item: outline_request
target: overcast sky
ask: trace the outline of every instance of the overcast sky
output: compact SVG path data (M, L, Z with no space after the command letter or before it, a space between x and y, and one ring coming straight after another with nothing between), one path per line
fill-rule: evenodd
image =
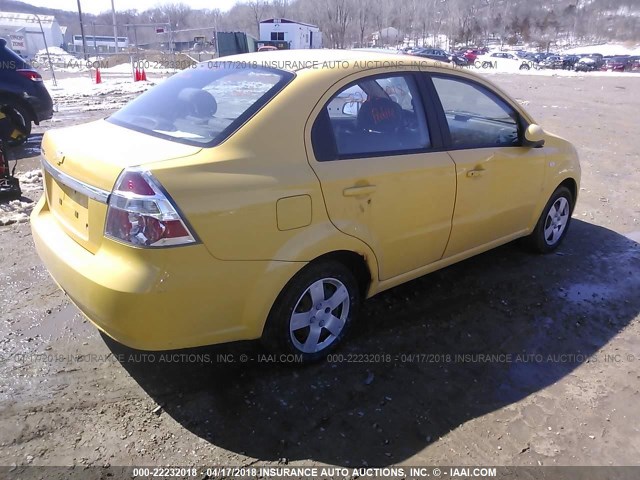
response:
M184 3L195 9L202 8L209 8L207 9L219 8L222 10L228 10L237 0L137 0L134 2L123 0L114 0L116 10L125 10L130 8L134 8L140 11L153 7L159 4L170 3ZM33 5L72 11L77 11L77 0L22 0ZM83 12L92 13L100 13L104 11L111 11L111 0L81 0L81 5Z

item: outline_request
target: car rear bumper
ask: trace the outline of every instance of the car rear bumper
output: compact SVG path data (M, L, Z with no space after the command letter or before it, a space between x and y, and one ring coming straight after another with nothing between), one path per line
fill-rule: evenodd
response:
M144 350L166 350L192 347L260 337L269 311L281 289L302 265L294 262L242 261L221 261L213 258L203 245L157 249L137 249L105 239L97 252L93 254L78 244L65 233L43 197L36 206L31 216L32 231L37 252L53 278L75 304L96 327L117 341L129 347Z
M38 124L42 121L50 119L53 117L54 109L53 102L51 98L48 95L42 99L40 96L29 96L27 99L35 114L34 122Z

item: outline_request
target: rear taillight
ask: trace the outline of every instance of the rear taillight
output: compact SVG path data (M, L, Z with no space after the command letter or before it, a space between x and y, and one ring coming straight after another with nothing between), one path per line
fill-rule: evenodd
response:
M25 69L19 69L15 71L22 76L31 80L35 82L42 82L43 80L40 74L37 72L33 70Z
M178 212L174 204L151 173L143 170L135 169L125 169L119 177L109 199L105 231L105 236L140 247L158 247L191 244L197 242Z

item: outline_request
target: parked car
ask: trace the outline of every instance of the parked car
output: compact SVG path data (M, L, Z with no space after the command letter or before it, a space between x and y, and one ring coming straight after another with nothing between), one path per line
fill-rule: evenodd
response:
M465 67L469 65L469 62L464 55L464 54L453 53L449 53L448 56L450 63L457 65L455 66L460 66Z
M542 53L538 53L534 55L534 60L538 63L542 62L544 60L549 57L557 55L554 53L548 52L544 52Z
M449 56L444 50L431 48L421 48L414 51L410 54L422 57L447 63L451 61Z
M552 55L545 58L538 63L541 68L556 69L561 69L563 64L561 56L556 55Z
M573 70L575 65L580 58L579 56L573 55L566 55L562 56L558 55L553 55L546 58L539 62L539 67L541 68L558 69Z
M0 38L0 105L6 105L12 108L18 115L22 123L21 128L26 134L19 142L10 142L15 145L24 142L31 133L32 123L38 124L42 121L53 117L53 102L45 86L41 75L28 64L24 59L8 48L6 40Z
M600 66L600 70L605 71L611 71L622 72L631 70L631 64L628 56L618 56L614 57L605 58L601 67Z
M584 55L584 57L587 57L592 59L595 61L596 69L599 69L604 63L604 59L603 55L595 53L591 53L593 54Z
M586 56L581 58L575 63L574 68L575 71L579 71L586 72L598 70L601 63L597 58L590 56Z
M531 67L531 62L527 60L518 57L512 53L504 52L495 52L490 54L477 57L475 64L477 65L479 61L481 68L490 68L496 63L500 66L505 66L508 68L515 68L521 70L529 70Z
M206 62L168 78L104 120L45 132L41 145L45 193L32 211L31 224L36 249L54 279L88 318L104 333L131 347L150 351L260 338L273 351L295 354L303 362L319 359L341 342L355 319L362 299L521 237L537 252L553 252L565 238L580 186L580 168L575 148L567 141L543 130L520 104L482 76L432 63L427 71L408 56L341 50L295 50L247 54ZM350 68L313 68L325 62L349 63Z
M537 63L536 54L532 52L526 52L518 56L521 58Z
M576 62L577 63L581 57L577 55L565 55L561 57L561 59L562 63L561 68L565 70L573 70L575 66Z
M477 49L470 49L465 52L463 56L467 59L470 64L475 62L478 56L484 55L485 52L481 50Z

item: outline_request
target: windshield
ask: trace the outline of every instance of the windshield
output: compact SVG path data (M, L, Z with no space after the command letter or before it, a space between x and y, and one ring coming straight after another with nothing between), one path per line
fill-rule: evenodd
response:
M294 75L280 70L255 67L243 67L215 62L207 62L186 70L168 79L140 96L107 119L109 122L144 133L195 146L213 146L222 142L280 91Z

